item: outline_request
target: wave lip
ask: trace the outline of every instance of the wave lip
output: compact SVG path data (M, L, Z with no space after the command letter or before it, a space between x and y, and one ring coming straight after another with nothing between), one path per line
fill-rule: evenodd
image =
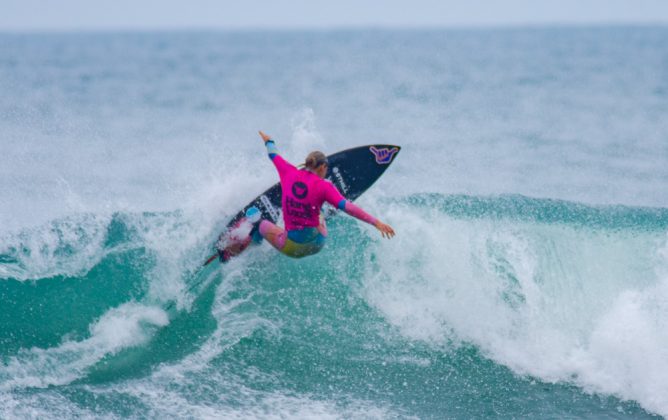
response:
M89 368L108 355L112 355L123 349L146 343L150 336L150 331L168 324L167 314L163 310L134 303L128 303L109 311L90 327L90 337L80 341L66 340L57 347L47 349L33 348L20 350L18 354L10 357L0 368L0 391L9 391L19 388L43 388L53 385L66 385L84 376Z
M615 229L668 230L668 208L637 207L618 205L603 205L593 206L564 200L532 198L521 195L480 196L458 195L446 195L434 193L411 195L401 200L412 206L436 209L456 218L473 219L513 219L519 221L547 224L557 223L594 228Z
M105 244L111 219L105 215L85 214L80 214L55 220L43 225L23 230L16 233L6 233L0 237L0 279L33 280L61 275L82 275L98 262L102 258L105 251Z
M375 258L368 261L363 292L370 304L408 339L424 342L439 348L469 344L479 349L482 354L523 376L528 375L546 382L574 384L587 391L637 401L646 409L662 415L668 415L668 380L658 373L668 371L668 324L668 259L665 251L668 246L668 210L659 208L636 208L624 206L591 206L563 201L537 199L520 196L479 197L424 194L388 202L388 213L399 234L391 244L376 242L371 251Z

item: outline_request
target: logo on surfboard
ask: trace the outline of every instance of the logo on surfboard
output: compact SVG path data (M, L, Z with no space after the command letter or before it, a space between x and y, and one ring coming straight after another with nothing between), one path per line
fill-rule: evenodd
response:
M346 195L349 189L349 187L344 180L338 167L337 168L336 166L332 168L332 172L334 176L334 177L338 182L339 187L343 194Z
M400 150L396 147L388 148L377 148L373 146L370 146L369 150L374 154L375 158L377 164L390 164L394 155Z
M271 202L271 200L264 194L259 197L260 202L264 207L267 213L269 213L274 222L278 221L280 217L279 211L278 211Z

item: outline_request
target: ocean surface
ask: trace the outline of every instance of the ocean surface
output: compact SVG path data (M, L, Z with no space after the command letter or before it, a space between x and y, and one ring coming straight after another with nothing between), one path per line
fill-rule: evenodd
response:
M625 26L454 30L349 30L333 31L23 34L0 35L0 418L423 418L660 418L668 411L668 27ZM395 228L396 238L384 241L374 229L342 214L331 219L329 245L318 255L300 260L287 259L263 243L226 265L199 271L216 237L232 215L277 179L256 131L273 134L285 157L298 164L314 148L330 153L358 145L383 142L403 146L392 167L357 203Z

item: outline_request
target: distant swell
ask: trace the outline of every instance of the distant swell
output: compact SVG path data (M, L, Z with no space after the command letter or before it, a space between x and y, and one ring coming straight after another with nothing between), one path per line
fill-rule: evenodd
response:
M470 219L480 218L497 219L504 219L545 224L562 224L579 227L610 229L668 230L668 209L658 208L624 206L620 205L593 206L561 200L532 198L519 195L506 195L491 197L456 195L426 194L418 194L406 198L405 202L418 207L424 206L437 209L452 217Z

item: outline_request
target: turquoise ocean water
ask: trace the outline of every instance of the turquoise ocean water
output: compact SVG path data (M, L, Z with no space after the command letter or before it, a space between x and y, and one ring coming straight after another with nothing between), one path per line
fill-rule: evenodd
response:
M0 34L0 414L0 418L649 418L668 416L668 152L668 27L569 27L516 29L399 31ZM375 141L402 145L397 161L358 203L394 227L398 236L387 242L372 228L343 215L331 219L329 244L319 255L301 260L287 259L263 244L225 266L203 272L197 270L229 216L277 179L257 134L259 128L273 135L287 158L297 163L313 148L331 152Z

